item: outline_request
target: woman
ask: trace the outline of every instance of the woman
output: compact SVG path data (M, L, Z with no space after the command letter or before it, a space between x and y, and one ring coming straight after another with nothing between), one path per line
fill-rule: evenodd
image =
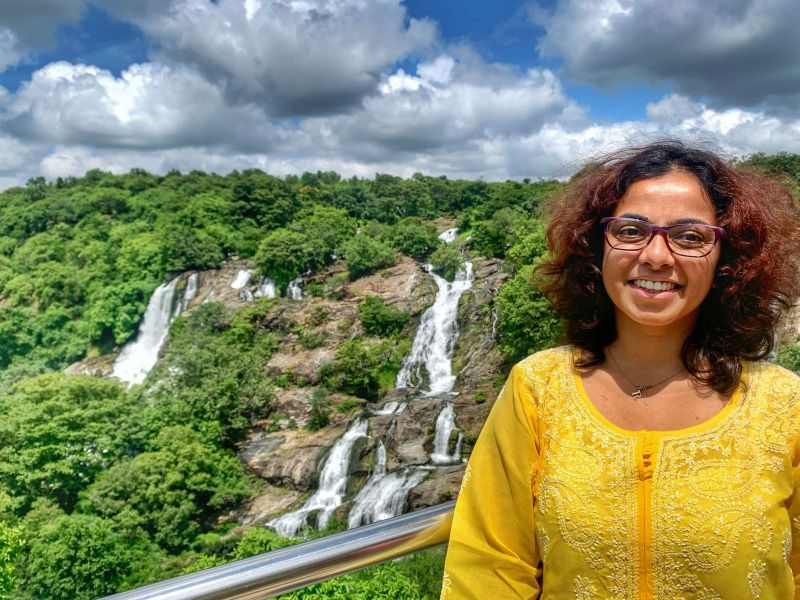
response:
M549 258L540 267L548 297L565 320L566 346L533 354L514 367L484 427L467 467L455 512L441 597L494 599L515 598L795 598L795 573L800 574L800 438L800 377L762 360L772 350L775 324L799 293L800 213L788 186L723 161L712 153L669 140L618 152L584 170L554 205L548 232Z

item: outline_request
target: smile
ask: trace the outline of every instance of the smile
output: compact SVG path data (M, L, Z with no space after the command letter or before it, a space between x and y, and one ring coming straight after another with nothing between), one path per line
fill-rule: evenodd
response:
M635 279L630 282L637 287L652 291L669 291L682 287L677 284L671 282L661 281L654 281L642 279Z

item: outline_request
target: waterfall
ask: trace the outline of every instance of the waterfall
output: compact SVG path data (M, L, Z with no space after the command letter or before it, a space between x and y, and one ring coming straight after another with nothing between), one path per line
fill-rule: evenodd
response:
M291 300L302 300L302 290L300 286L302 282L302 278L298 277L289 283L286 291L287 298Z
M348 528L351 528L397 516L404 510L408 492L421 482L425 475L425 471L418 468L408 468L401 472L386 474L387 453L384 444L379 442L375 467L369 479L354 498L353 505L348 518Z
M241 269L237 273L234 279L230 285L231 288L239 290L245 287L249 282L253 273L249 270Z
M389 401L384 404L381 409L371 411L373 416L382 416L394 414L399 414L403 412L407 406L407 402Z
M142 382L147 374L156 363L159 351L167 336L170 322L180 311L182 303L175 301L176 292L179 276L171 281L158 287L150 299L135 339L124 346L114 364L112 375L128 383L129 386Z
M317 526L320 530L325 527L334 511L342 504L348 478L352 448L357 440L366 436L368 429L368 422L363 419L358 419L351 426L344 435L335 442L323 466L320 474L319 487L300 509L271 520L266 524L285 537L294 537L297 533L307 522L310 513L318 512L317 521Z
M449 444L452 433L455 428L455 412L453 403L447 402L445 407L438 416L436 421L434 443L434 447L431 457L432 461L436 464L449 464L461 462L460 450L463 434L459 432L455 448L452 456L449 452Z
M452 228L445 231L438 236L439 239L445 243L450 243L455 240L459 228Z
M261 276L258 287L254 294L255 298L263 297L270 298L276 298L276 288L274 280L270 278Z
M451 391L455 383L455 377L451 370L451 360L458 334L457 311L461 295L473 285L472 262L465 262L465 271L458 271L452 284L435 273L429 271L437 284L438 292L433 305L427 309L423 315L413 343L411 352L404 362L397 376L396 388L419 387L424 380L423 367L427 373L429 380L429 393L434 394Z
M195 272L188 277L184 293L182 302L179 306L181 307L181 311L185 311L188 307L190 301L196 297L199 283L199 274Z

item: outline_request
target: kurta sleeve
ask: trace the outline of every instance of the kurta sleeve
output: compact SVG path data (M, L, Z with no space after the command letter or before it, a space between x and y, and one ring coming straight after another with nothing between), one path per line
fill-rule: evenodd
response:
M795 438L792 448L792 456L793 478L794 491L789 501L788 508L792 538L792 544L789 562L794 578L795 592L794 596L796 600L800 600L800 434L795 436Z
M533 487L540 449L535 406L527 378L520 366L515 366L489 415L471 455L464 477L455 510L446 559L441 599L531 599L539 596L540 558L534 535L534 504Z

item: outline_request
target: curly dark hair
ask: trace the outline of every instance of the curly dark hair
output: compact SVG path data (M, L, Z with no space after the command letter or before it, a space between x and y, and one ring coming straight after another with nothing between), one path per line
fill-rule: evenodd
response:
M727 394L739 384L743 360L759 360L767 356L774 347L774 332L780 318L800 293L800 206L788 183L723 159L715 153L674 140L662 140L642 146L619 150L585 167L546 209L550 216L547 237L549 257L536 268L542 290L564 320L567 341L583 349L578 368L597 366L605 360L604 348L617 338L614 307L604 287L601 270L605 234L599 220L610 215L633 182L675 171L690 173L698 178L716 210L717 224L726 230L713 286L701 305L696 327L683 345L681 359L694 380Z

